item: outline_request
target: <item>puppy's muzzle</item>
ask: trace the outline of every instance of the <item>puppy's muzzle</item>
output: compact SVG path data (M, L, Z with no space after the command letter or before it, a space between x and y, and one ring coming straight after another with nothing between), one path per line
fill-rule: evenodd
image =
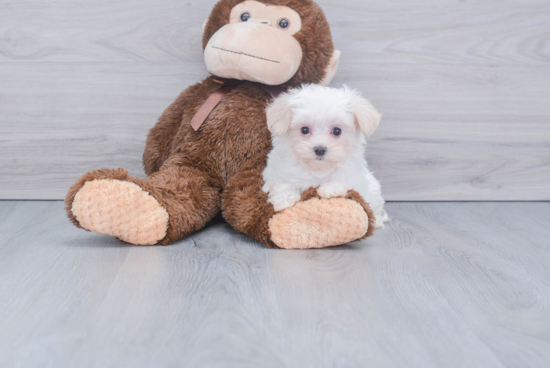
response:
M314 149L313 149L315 153L318 157L322 157L325 156L326 152L327 152L327 148L322 146L316 146L318 147L314 147Z

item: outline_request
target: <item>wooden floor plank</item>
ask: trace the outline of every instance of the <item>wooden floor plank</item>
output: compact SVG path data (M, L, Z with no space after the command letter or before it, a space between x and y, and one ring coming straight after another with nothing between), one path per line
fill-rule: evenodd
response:
M214 222L205 229L169 247L133 247L106 236L85 232L71 226L64 215L62 202L0 202L0 366L43 367L46 361L50 366L109 367L121 366L258 367L331 367L338 366L415 367L514 366L547 367L550 363L550 245L549 240L550 203L390 203L387 208L393 221L366 241L324 250L293 251L271 250L235 232L224 222Z

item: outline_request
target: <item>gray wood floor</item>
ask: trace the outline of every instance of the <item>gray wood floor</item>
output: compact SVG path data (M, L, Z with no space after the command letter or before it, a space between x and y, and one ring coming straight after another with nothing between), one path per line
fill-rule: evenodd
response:
M336 47L343 52L341 67L332 85L348 84L363 91L385 115L380 128L370 140L367 156L381 182L387 200L550 200L550 41L550 3L546 0L453 1L429 0L318 0L330 21ZM143 175L141 160L146 135L162 112L182 90L207 75L200 46L202 25L217 0L26 0L22 1L0 1L0 181L0 199L63 199L69 186L84 172L103 167L125 167L136 175Z
M267 249L230 229L224 222L218 222L170 247L132 247L111 238L74 229L65 218L61 202L0 202L0 367L414 367L550 367L550 203L388 203L393 222L367 241L326 250L286 251Z

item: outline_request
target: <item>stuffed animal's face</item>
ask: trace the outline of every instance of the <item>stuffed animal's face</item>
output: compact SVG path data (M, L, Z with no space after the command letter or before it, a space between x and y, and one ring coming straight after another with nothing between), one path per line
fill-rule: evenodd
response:
M337 69L340 53L334 50L328 24L320 8L310 0L262 0L258 1L222 0L215 7L206 25L203 41L205 60L208 71L219 77L257 82L269 85L312 83L329 84Z

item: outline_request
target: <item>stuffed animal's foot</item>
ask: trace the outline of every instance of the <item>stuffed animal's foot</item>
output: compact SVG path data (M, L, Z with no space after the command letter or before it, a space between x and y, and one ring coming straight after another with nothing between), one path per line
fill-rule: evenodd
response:
M116 180L93 180L86 182L76 194L70 210L81 227L87 230L116 237L126 242L138 245L155 245L166 236L169 220L169 216L166 210L160 205L158 201L137 185L131 182Z
M317 196L306 201L300 202L293 207L275 215L269 222L269 230L271 234L271 239L278 247L286 249L302 249L321 248L345 244L362 238L371 234L374 229L374 217L371 210L357 194L350 192L347 198L340 198L324 199Z

